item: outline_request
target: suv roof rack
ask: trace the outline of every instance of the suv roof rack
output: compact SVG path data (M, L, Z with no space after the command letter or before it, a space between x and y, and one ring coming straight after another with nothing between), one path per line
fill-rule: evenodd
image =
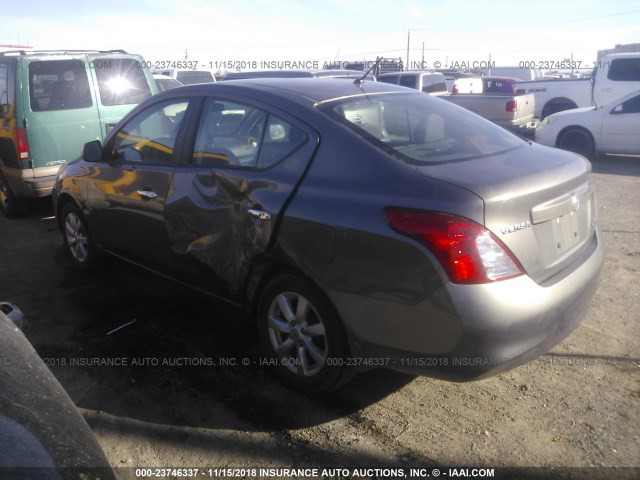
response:
M62 55L82 53L116 53L127 54L126 50L118 49L112 50L12 50L8 51L0 52L0 56L23 56L44 54L49 55Z

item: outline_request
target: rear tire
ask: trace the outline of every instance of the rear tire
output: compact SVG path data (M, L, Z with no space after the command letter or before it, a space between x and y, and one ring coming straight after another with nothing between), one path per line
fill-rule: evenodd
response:
M12 219L19 218L23 216L27 213L28 209L27 199L15 195L6 181L4 176L0 175L0 208L5 216Z
M560 134L557 143L559 148L579 154L587 158L592 159L595 157L595 144L593 138L589 132L579 127L571 127Z
M99 266L102 262L103 256L102 252L96 244L89 230L85 220L79 208L74 203L67 203L62 209L60 217L60 222L61 230L65 244L74 264L79 268L88 271L92 270Z
M312 393L330 392L345 384L353 375L353 370L346 365L349 352L347 337L337 313L323 293L311 282L303 277L293 273L286 273L273 278L262 291L257 312L257 320L260 338L263 349L276 375L288 385L299 390Z

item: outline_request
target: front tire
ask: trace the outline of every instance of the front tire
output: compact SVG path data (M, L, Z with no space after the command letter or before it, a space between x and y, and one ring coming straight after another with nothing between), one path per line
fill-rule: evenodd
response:
M83 215L78 207L72 203L67 203L61 211L60 220L61 229L65 244L74 264L81 269L88 271L92 270L100 264L102 259L102 253L99 249L90 233Z
M5 216L12 219L23 217L27 212L27 199L15 195L6 181L4 177L0 173L0 209Z
M587 158L592 159L595 155L595 143L590 133L582 128L572 127L563 132L559 137L557 143L559 148L577 153Z
M302 391L314 393L326 392L337 389L350 379L353 372L346 364L349 351L346 334L336 311L321 291L307 279L291 272L273 278L262 291L257 312L259 333L263 349L276 373L287 385Z

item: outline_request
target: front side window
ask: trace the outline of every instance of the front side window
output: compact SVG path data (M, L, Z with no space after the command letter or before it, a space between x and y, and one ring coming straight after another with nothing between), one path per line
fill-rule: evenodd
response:
M101 102L103 106L126 105L137 104L151 96L151 90L143 69L140 68L140 62L130 58L105 58L92 59L91 63L95 71L99 89Z
M165 101L157 104L133 118L119 130L113 143L112 154L113 159L117 161L151 164L170 164L175 162L174 151L180 127L189 102L185 99Z
M502 152L525 144L521 139L492 123L454 106L426 95L402 94L396 93L370 96L365 95L344 100L328 102L321 106L322 110L337 121L348 126L366 141L384 149L389 154L414 164L419 164L463 160Z
M33 61L29 63L29 92L32 111L37 112L87 108L93 105L88 77L84 61L79 59L71 59L69 60Z
M195 143L192 161L194 165L209 166L267 168L288 156L306 141L306 135L296 127L285 121L260 109L244 104L209 98L205 102Z

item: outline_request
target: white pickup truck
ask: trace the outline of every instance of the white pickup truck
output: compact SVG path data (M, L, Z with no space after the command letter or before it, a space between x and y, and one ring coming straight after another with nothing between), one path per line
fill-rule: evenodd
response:
M638 53L626 53L610 54L603 57L597 62L590 79L553 79L518 82L517 87L535 96L535 116L542 119L556 112L595 105L603 105L615 100L630 92L640 89L640 52Z
M430 71L400 71L402 72L384 73L377 76L377 81L402 86L409 88L416 89L435 96L446 95L448 91L445 77L442 73Z
M464 93L448 94L445 75L441 72L423 71L404 71L398 72L381 74L376 79L381 82L390 83L416 89L452 102L477 114L505 128L514 130L533 129L536 125L534 118L534 95ZM465 91L473 78L459 78L461 90ZM482 80L478 76L477 80L481 86L477 91L482 92Z
M496 94L455 94L439 97L456 104L473 112L507 129L519 131L523 133L536 127L537 122L534 118L534 106L535 100L533 94L519 94L500 93Z

